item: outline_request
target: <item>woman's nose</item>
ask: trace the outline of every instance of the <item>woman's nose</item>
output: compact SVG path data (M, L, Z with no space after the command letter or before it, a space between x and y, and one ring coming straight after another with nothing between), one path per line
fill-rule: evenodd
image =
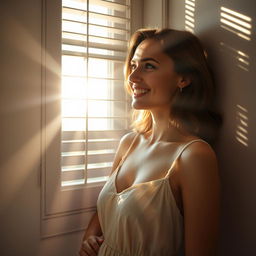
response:
M139 69L140 68L135 68L135 69L131 71L130 75L128 76L128 80L130 83L134 83L139 82L142 80L141 73Z

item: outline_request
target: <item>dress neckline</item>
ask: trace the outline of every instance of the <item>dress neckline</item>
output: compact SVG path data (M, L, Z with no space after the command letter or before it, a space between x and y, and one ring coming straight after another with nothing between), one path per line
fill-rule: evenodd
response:
M175 163L185 149L191 144L197 141L201 141L208 144L208 143L201 139L195 139L188 142L178 151L178 153L174 159L174 160L171 165L171 166L167 171L166 175L164 177L148 181L136 183L131 185L119 192L117 190L117 176L121 167L122 167L123 163L127 157L139 134L136 134L132 142L124 156L121 160L113 174L114 174L113 180L114 186L114 191L116 195L120 195L131 190L136 187L140 186L141 185L145 185L151 183L159 182L167 179L168 178L169 178L171 172L175 164Z
M142 185L144 185L160 182L165 180L169 177L167 177L168 171L167 173L164 177L152 180L136 183L134 183L126 188L119 192L117 190L117 175L119 171L120 167L121 169L121 164L118 169L115 171L113 179L115 180L113 181L114 187L114 191L116 195L120 195L125 193L133 189Z

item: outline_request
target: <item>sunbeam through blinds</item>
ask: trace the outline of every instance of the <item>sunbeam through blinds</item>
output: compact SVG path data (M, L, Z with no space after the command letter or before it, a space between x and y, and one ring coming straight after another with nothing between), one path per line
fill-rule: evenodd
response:
M94 184L105 181L109 174L116 149L120 138L127 130L129 121L128 114L128 99L123 87L123 68L130 31L130 0L62 0L62 7L62 150L61 154L62 162L62 187L79 186Z

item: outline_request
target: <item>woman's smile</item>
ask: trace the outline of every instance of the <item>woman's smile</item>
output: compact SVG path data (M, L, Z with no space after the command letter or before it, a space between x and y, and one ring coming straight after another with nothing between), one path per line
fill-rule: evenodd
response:
M133 88L133 96L134 98L138 98L143 96L147 94L150 90L151 89L137 88Z

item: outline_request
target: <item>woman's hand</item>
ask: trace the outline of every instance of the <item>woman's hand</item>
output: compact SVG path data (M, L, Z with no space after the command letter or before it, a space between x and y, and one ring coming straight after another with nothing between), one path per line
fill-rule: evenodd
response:
M103 237L104 236L96 236L92 235L82 242L81 250L80 248L79 255L82 256L97 256L98 254L99 249L104 240Z

